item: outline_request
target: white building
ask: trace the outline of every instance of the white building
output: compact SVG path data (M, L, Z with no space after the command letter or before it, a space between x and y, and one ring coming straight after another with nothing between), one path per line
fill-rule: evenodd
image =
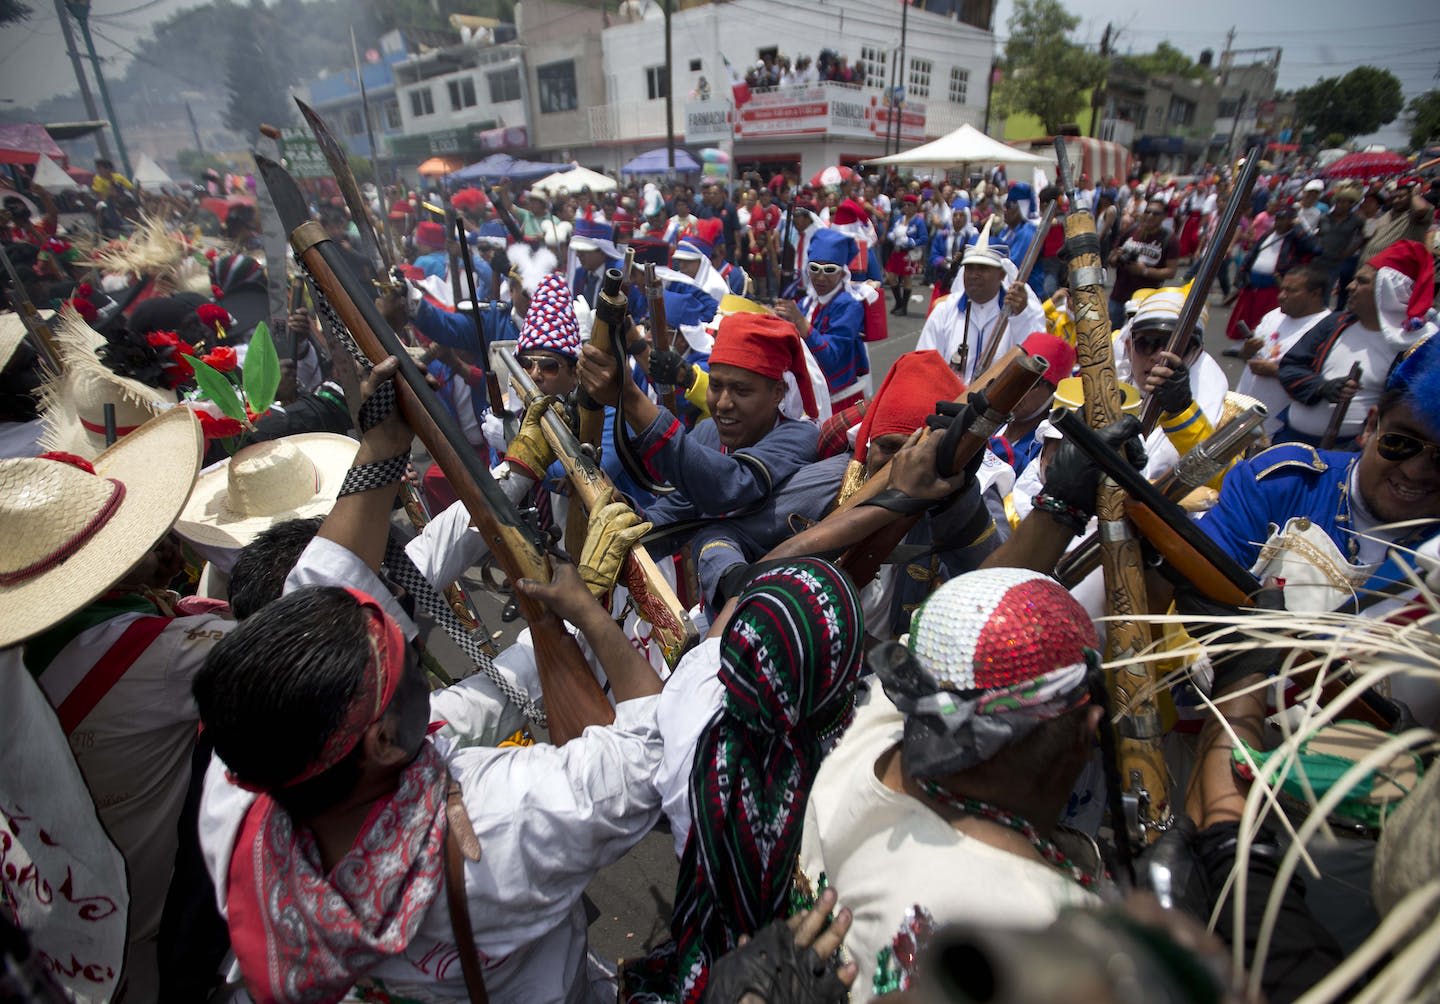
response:
M639 152L666 143L665 88L673 92L676 141L690 148L732 145L735 169L792 167L805 177L828 165L850 163L884 154L889 110L883 100L897 70L906 93L900 148L943 135L965 123L982 127L995 43L986 9L984 27L913 6L908 12L903 68L900 63L902 5L855 0L735 0L689 7L672 15L673 65L669 81L664 74L664 21L658 4L631 2L625 9L638 14L635 20L607 27L602 34L605 97L588 107L588 129L563 152L567 158L612 171ZM807 87L758 91L737 111L724 58L741 73L766 54L816 58L822 49L832 50L848 62L863 61L864 83L823 82ZM890 150L898 148L891 125Z

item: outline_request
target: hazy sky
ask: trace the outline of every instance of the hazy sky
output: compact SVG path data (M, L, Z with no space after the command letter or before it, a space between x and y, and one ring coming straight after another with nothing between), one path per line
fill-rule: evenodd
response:
M1235 48L1282 46L1280 85L1290 89L1365 63L1387 67L1400 78L1407 99L1440 84L1435 75L1440 66L1440 8L1431 0L1390 0L1370 6L1349 0L1208 0L1193 4L1142 2L1138 0L1062 0L1083 21L1077 33L1082 41L1098 42L1108 21L1119 30L1118 50L1149 51L1161 40L1168 40L1194 58L1203 48L1224 49L1226 30L1236 27ZM37 12L28 22L0 33L0 97L24 105L74 89L73 75L64 49L52 0L29 0ZM120 74L130 58L120 46L132 47L154 21L193 4L195 0L94 0L92 17L97 48L110 73ZM998 0L997 35L1003 40L1014 0ZM1381 135L1379 142L1399 143L1404 137L1399 120ZM1360 16L1367 11L1371 15L1369 24ZM218 74L213 86L223 86Z

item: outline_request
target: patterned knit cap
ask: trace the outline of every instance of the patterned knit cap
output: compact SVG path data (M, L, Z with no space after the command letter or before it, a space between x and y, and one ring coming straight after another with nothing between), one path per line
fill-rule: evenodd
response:
M910 632L898 644L878 646L871 662L892 702L907 715L903 750L907 769L921 778L943 776L984 762L1043 723L1088 701L1088 676L1099 642L1089 615L1061 585L1039 572L1012 567L974 571L944 583L913 615Z
M552 272L545 275L536 286L518 338L518 350L523 351L541 349L551 351L571 359L577 359L581 343L579 328L573 306L572 294L562 275Z
M845 574L821 559L801 559L761 573L744 589L721 641L719 680L726 689L725 705L701 735L689 784L694 824L681 861L672 931L676 939L682 1000L698 1001L703 994L710 963L783 912L798 853L807 797L822 758L822 741L847 724L862 663L863 626L858 596Z

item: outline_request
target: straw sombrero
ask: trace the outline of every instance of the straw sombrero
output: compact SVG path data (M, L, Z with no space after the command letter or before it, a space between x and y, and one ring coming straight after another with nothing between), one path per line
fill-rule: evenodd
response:
M8 365L14 354L26 337L28 332L23 320L18 313L8 312L0 314L0 370ZM54 315L54 311L42 310L38 312L42 321L49 321Z
M333 507L342 482L360 445L348 437L326 433L308 433L257 443L240 450L223 465L218 464L202 473L176 524L176 533L196 545L237 549L245 546L262 532L283 521L326 515Z
M151 420L94 459L92 474L81 459L26 458L0 460L0 538L6 542L0 553L0 647L11 645L50 627L89 604L129 571L170 528L195 483L204 443L199 423L188 409L175 408Z

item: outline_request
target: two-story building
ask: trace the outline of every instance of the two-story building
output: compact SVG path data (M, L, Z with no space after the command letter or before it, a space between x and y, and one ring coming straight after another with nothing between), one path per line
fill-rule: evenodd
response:
M365 86L365 99L369 104L371 130L367 131L361 89L353 68L322 71L320 75L293 89L293 93L321 114L335 135L351 153L372 158L378 153L382 161L388 152L387 141L402 134L403 125L395 87L394 67L409 58L406 39L399 31L392 31L383 36L375 48L367 51L360 64ZM370 149L369 132L374 134L378 151Z

